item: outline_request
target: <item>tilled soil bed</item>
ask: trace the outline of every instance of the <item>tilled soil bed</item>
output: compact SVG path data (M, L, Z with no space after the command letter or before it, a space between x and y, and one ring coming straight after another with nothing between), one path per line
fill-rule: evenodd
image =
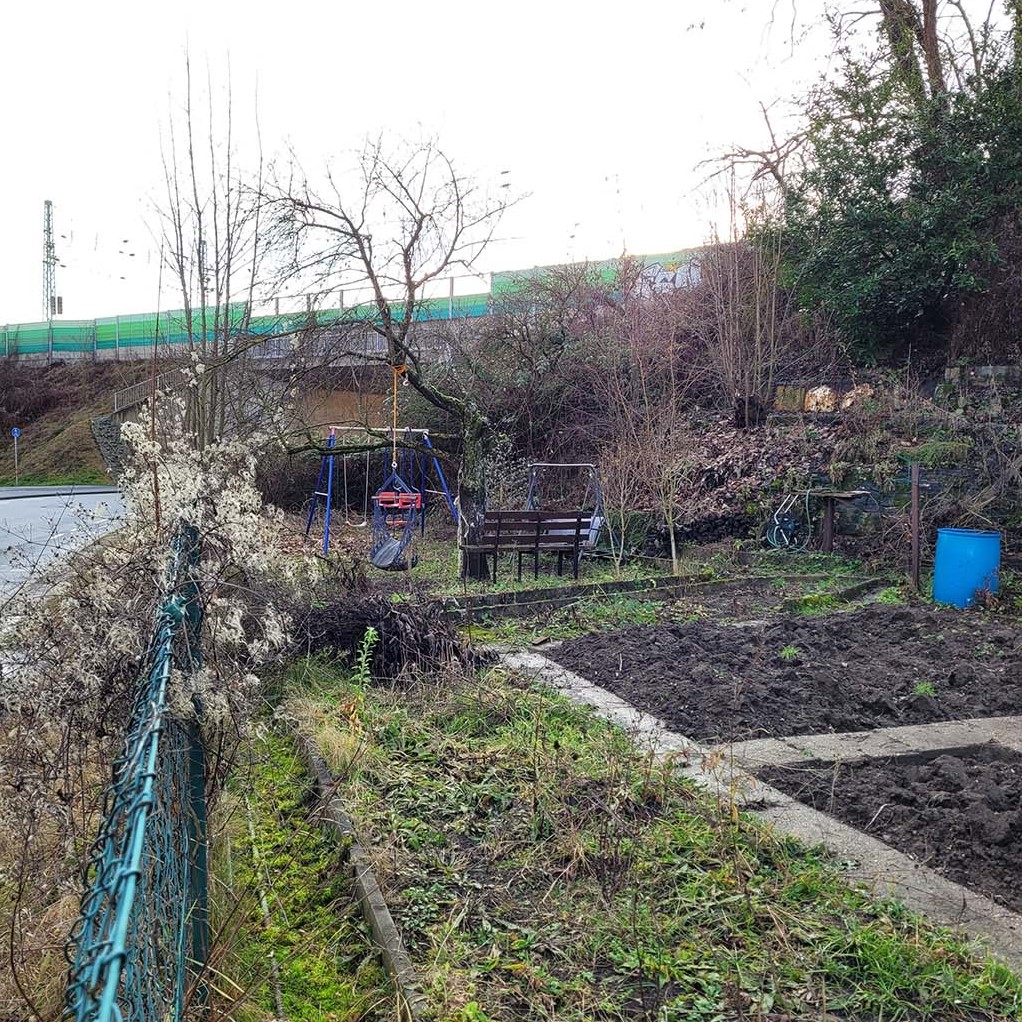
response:
M628 628L569 640L548 654L564 666L665 721L678 732L700 741L727 742L760 737L865 730L879 727L1022 713L1022 637L1015 622L997 616L917 607L876 606L852 612L815 617L790 617L758 626L725 626L704 621Z
M804 802L878 838L948 877L1014 910L1022 911L1022 771L1022 755L994 744L939 754L805 766L772 767L759 772L760 778Z

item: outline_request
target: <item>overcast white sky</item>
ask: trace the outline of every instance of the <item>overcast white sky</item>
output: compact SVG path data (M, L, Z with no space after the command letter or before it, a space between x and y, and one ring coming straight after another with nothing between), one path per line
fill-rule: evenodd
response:
M531 194L502 224L503 243L488 252L483 268L490 270L620 254L667 251L704 241L711 213L694 190L706 172L696 165L736 139L757 140L761 133L757 103L793 95L819 70L825 35L821 30L789 46L790 0L680 0L634 4L596 0L516 0L502 4L440 0L369 2L182 0L168 4L99 0L91 4L50 0L45 4L5 4L0 76L0 323L37 320L42 308L42 212L44 199L53 199L59 255L58 286L68 319L150 310L157 306L157 256L145 223L160 194L159 132L182 76L184 46L203 75L206 61L223 81L229 58L239 127L257 88L264 146L270 153L291 144L309 167L357 144L366 132L435 133L460 167L488 180L507 170L514 192ZM823 0L800 0L802 20L823 9Z

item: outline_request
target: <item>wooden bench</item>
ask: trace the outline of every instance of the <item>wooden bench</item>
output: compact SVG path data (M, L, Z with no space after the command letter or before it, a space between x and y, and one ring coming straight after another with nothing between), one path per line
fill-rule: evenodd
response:
M522 557L531 554L534 562L534 577L538 578L539 554L554 552L558 554L558 575L562 575L564 554L571 553L574 578L578 579L580 554L588 539L592 523L592 513L569 511L538 510L486 511L478 538L474 542L463 546L463 550L494 558L492 579L496 581L498 555L508 552L516 553L518 558L518 581L522 580Z

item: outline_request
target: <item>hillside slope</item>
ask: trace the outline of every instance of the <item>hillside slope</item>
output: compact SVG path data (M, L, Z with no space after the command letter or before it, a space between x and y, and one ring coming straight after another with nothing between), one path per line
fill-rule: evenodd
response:
M90 422L93 417L110 412L113 391L146 377L149 370L146 362L110 363L58 363L52 364L0 361L0 485L14 484L14 451L11 428L17 425L22 431L19 443L20 479L21 483L104 483L111 479L91 433Z

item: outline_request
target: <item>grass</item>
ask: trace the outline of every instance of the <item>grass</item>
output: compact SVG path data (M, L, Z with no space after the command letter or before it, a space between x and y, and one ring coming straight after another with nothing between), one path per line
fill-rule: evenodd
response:
M14 478L13 444L9 428L16 425L23 429L19 443L20 481L25 484L107 483L110 479L91 431L91 418L110 413L112 395L118 389L151 376L151 363L140 360L120 362L107 361L45 365L38 363L7 363L0 375L0 470L3 474L2 485L12 485Z
M440 1022L648 1019L706 1022L729 1019L994 1020L1016 1019L1022 1011L1022 982L1002 966L975 958L962 940L927 925L893 901L878 901L847 883L839 865L820 852L777 837L750 818L697 794L665 764L638 753L619 730L504 669L385 688L355 686L344 672L321 660L296 663L289 680L293 696L281 709L321 739L324 728L344 737L339 793L360 822L385 892Z
M813 591L806 593L796 600L792 608L794 613L806 616L815 616L825 614L836 608L841 602L839 596L835 593L824 590L822 591Z
M419 564L408 574L408 580L426 586L439 595L490 594L570 585L574 584L569 563L565 563L562 577L556 574L556 557L552 555L541 559L538 578L533 577L531 558L524 558L522 582L517 580L517 558L511 554L503 556L498 561L497 582L461 579L457 574L457 548L455 540L441 536L428 536L416 547ZM587 584L646 579L670 574L670 569L659 562L636 561L625 563L619 568L608 558L587 556L581 561L579 584Z
M707 597L701 595L663 600L618 593L596 593L558 609L518 618L501 617L499 613L484 617L464 630L474 642L512 644L566 639L590 632L612 630L631 625L648 625L669 622L688 622L705 617L711 610L699 601ZM780 600L794 613L811 616L829 613L843 604L841 593L849 586L850 577L839 573L822 580L815 578L804 580L757 574L711 580L733 582L711 612L720 618L748 616L775 611ZM891 586L881 592L880 601L886 603L904 603L905 599L902 589ZM849 606L860 605L855 600ZM734 596L733 605L727 605Z
M16 481L14 475L0 475L0 487L19 486L61 486L84 485L107 485L111 483L110 474L104 470L87 468L83 468L70 473L21 473Z
M221 937L213 949L214 988L218 993L217 1010L237 1022L266 1022L277 1017L277 998L289 1022L381 1022L395 1018L395 1003L369 937L354 904L338 841L310 820L310 782L288 741L268 734L252 741L246 762L236 768L218 804L214 820L211 929ZM263 914L259 897L266 898L268 920Z
M579 600L568 606L559 608L546 614L523 618L499 618L485 617L481 623L466 625L465 630L473 642L509 644L532 643L542 640L571 638L597 631L613 630L632 625L654 624L668 617L671 606L659 602L614 594L606 597L595 596Z

